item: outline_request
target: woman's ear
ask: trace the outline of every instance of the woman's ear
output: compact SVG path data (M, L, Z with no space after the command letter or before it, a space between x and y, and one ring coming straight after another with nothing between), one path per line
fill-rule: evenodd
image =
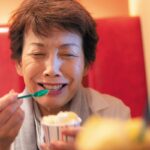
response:
M22 76L23 75L22 70L22 65L21 61L16 61L15 64L16 70L18 74L18 75Z

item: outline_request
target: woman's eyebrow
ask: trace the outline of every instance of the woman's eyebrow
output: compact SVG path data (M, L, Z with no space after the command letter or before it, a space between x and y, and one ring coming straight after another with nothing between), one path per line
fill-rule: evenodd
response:
M41 47L44 47L44 44L43 43L39 43L33 42L34 43L30 43L30 45Z
M80 47L78 44L73 43L65 43L59 46L62 47L73 46Z

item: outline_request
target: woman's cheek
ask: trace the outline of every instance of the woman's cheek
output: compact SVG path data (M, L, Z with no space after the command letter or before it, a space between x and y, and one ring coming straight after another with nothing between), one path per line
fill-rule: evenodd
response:
M78 61L74 66L73 69L73 71L72 71L76 77L81 78L82 78L84 67L83 62Z

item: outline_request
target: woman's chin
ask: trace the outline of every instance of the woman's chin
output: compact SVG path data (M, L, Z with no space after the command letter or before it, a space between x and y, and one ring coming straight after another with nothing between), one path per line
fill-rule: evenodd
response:
M59 112L59 110L60 112L62 107L60 104L52 103L51 103L48 101L49 102L37 101L39 108L43 115L55 114Z

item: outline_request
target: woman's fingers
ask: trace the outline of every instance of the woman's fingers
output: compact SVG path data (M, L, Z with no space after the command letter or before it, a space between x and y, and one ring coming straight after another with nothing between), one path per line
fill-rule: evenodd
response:
M68 136L76 137L76 136L82 128L83 127L77 126L79 127L71 127L63 128L62 133Z
M50 150L50 147L46 144L45 143L40 146L41 150Z
M4 96L0 98L0 146L2 149L6 149L4 148L9 147L16 137L22 125L24 118L24 113L20 107L23 101L19 99L17 99L17 93L16 93L13 91L10 92Z
M20 109L18 109L14 114L3 127L0 128L0 139L7 140L9 140L10 142L14 142L13 141L17 135L20 129L24 119L24 112Z
M51 145L46 144L42 144L41 147L42 150L76 150L75 145L74 143L69 143L61 141L53 141L49 144Z
M9 92L9 93L0 98L0 112L6 107L13 102L17 100L17 96L18 94L12 90Z
M17 111L17 110L20 106L22 104L22 100L16 100L18 101L14 101L9 105L4 108L6 109L3 109L0 113L0 129L2 125L3 126L5 123L6 125L6 122L10 119L13 114L14 116L15 111Z
M58 141L52 141L49 146L49 150L76 150L75 145L75 143L74 142L70 142Z

